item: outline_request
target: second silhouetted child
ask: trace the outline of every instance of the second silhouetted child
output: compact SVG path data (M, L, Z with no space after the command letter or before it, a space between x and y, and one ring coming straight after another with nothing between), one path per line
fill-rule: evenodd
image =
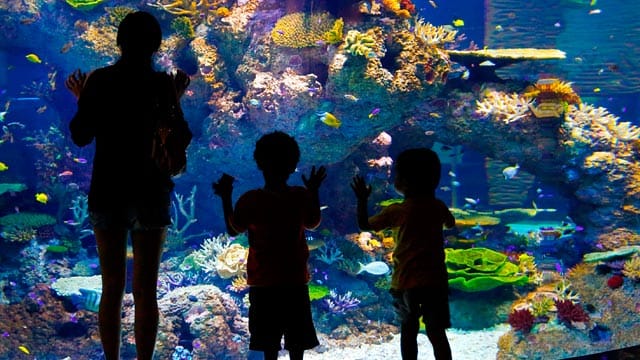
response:
M231 236L248 231L249 253L247 261L247 281L250 286L249 295L250 304L249 313L250 349L264 352L264 360L276 360L281 346L281 340L284 335L284 346L289 352L291 360L303 359L304 350L313 348L319 344L312 318L308 287L310 276L308 269L309 250L306 242L305 229L313 229L319 225L321 218L318 190L326 176L324 167L312 168L309 178L302 176L305 187L287 185L287 179L295 171L300 155L298 144L292 137L282 132L277 131L265 135L258 140L254 153L254 158L264 177L264 187L248 191L239 198L234 208L231 200L234 178L225 173L213 186L213 190L222 200L227 231Z
M397 229L393 257L394 266L390 291L394 299L394 306L401 322L401 352L403 360L416 360L418 353L417 337L419 330L419 320L421 316L426 326L426 333L433 347L435 358L439 360L451 359L451 351L445 330L451 326L448 299L448 278L445 261L443 225L449 228L455 226L455 219L444 203L435 197L435 192L440 180L441 164L437 155L434 151L424 148L405 150L397 158L394 165L396 173L394 185L397 191L405 196L402 203L389 205L376 215L368 217L367 201L372 189L361 176L355 176L351 185L357 197L358 223L361 230L370 230Z

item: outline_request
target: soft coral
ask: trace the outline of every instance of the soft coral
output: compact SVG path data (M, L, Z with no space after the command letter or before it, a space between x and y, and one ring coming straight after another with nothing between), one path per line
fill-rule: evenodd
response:
M568 326L572 326L572 323L585 322L589 321L589 316L580 304L575 303L570 300L556 300L555 303L557 309L557 313L558 321Z

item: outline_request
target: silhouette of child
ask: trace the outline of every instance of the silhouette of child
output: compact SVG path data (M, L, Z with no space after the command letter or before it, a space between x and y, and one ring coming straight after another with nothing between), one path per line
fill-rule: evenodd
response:
M295 171L300 155L298 145L292 137L282 132L277 131L265 135L258 140L254 153L254 158L264 177L264 188L248 191L239 198L234 209L231 200L234 178L226 173L212 185L215 194L221 197L227 231L232 237L248 230L249 250L247 265L247 281L250 286L249 294L250 304L249 315L250 349L264 352L264 360L276 360L281 347L280 342L284 335L285 347L289 352L290 359L297 360L303 359L304 350L313 348L319 344L312 319L308 287L310 276L308 270L309 251L303 230L317 228L321 219L318 190L326 175L324 167L312 168L309 178L302 176L305 187L287 185L287 179Z
M436 359L451 359L451 351L446 335L445 329L451 327L448 300L448 278L445 262L443 227L451 228L455 226L455 219L444 203L435 197L435 191L440 181L441 163L436 153L427 148L418 148L404 151L399 155L394 165L396 172L394 185L397 191L405 196L402 203L390 205L374 216L368 218L367 201L372 189L361 176L355 176L351 184L357 198L358 225L360 229L378 231L389 228L398 229L393 258L394 267L390 292L393 296L395 309L401 322L401 352L403 360L417 359L418 352L417 337L419 330L419 320L422 315L426 328L426 333L432 345Z

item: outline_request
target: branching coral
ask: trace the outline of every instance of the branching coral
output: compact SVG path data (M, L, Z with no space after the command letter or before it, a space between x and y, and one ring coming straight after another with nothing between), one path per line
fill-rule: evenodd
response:
M300 48L317 46L326 42L327 37L335 38L337 33L332 36L326 34L330 33L336 29L332 16L327 12L314 13L310 15L300 12L296 12L284 16L277 21L271 33L272 40L278 45L293 48Z
M454 42L456 39L457 30L452 30L443 26L435 26L430 23L426 22L422 19L418 18L415 22L414 29L414 33L417 39L425 45L431 46L436 45L441 45L447 43Z
M502 121L508 124L522 119L528 116L529 112L529 102L524 97L514 93L512 94L507 94L499 91L489 90L484 93L484 98L480 101L476 100L476 114L482 117L492 116L496 120Z
M543 316L550 312L554 308L555 304L554 299L546 296L537 296L533 301L531 305L531 309L533 316L538 317Z
M568 138L565 142L565 145L570 146L580 145L584 147L595 149L615 149L622 153L627 153L626 148L630 146L628 143L640 139L640 128L627 122L618 122L619 118L614 115L609 113L607 109L602 107L595 107L591 105L582 103L576 106L570 104L564 118L563 129Z
M360 303L360 300L352 296L352 293L349 291L342 295L338 294L335 290L331 290L328 298L324 298L324 304L327 309L332 313L337 314L341 314L358 307Z
M341 42L343 39L343 34L344 22L342 18L338 18L334 23L332 29L326 32L323 37L326 42L330 44L335 44Z
M640 256L636 255L624 263L624 268L622 272L625 276L631 279L636 281L640 281Z

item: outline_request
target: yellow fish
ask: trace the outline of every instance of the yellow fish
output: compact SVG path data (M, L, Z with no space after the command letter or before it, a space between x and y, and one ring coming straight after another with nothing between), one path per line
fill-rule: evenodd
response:
M39 57L39 56L33 53L29 53L31 54L27 54L25 57L27 60L33 63L37 63L38 64L42 63L42 61Z
M461 27L465 25L464 20L460 19L455 19L452 21L453 25L453 26L457 27Z
M5 171L9 169L9 168L5 163L1 162L0 163L0 171Z
M35 196L36 201L41 202L39 203L45 204L48 202L49 198L47 194L45 193L37 193Z
M602 90L601 89L597 87L593 89L593 92L598 93Z
M17 347L19 348L18 349L24 353L28 355L30 354L30 352L26 346L22 345L21 345Z
M321 117L321 121L325 124L331 127L335 128L339 128L341 125L341 121L334 115L328 112L325 112Z

